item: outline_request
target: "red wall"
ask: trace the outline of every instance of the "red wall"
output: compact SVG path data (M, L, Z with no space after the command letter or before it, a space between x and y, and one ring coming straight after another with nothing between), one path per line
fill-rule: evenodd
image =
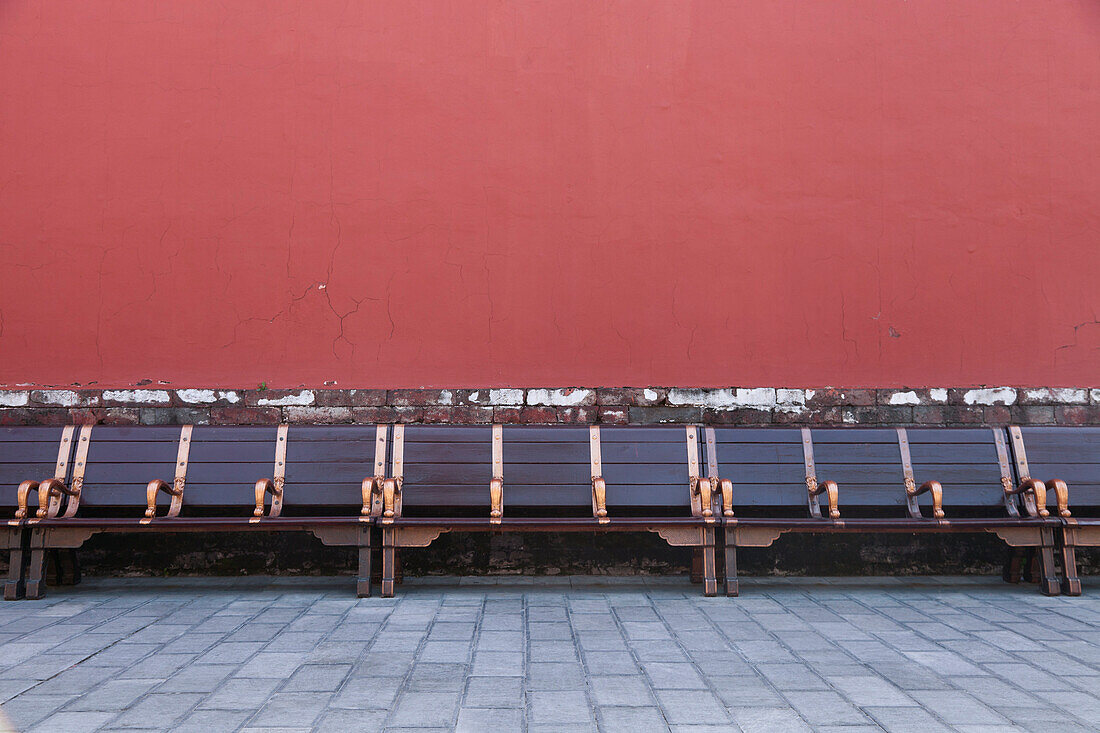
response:
M742 1L481 0L70 2L3 1L0 10L0 383L129 385L143 379L193 386L401 386L572 385L1094 385L1100 372L1100 8L1096 0Z

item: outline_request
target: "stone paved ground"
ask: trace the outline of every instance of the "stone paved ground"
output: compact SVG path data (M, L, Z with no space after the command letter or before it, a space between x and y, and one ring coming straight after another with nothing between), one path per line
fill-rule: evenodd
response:
M227 730L405 730L419 728L482 731L705 731L873 731L1096 730L1100 723L1100 587L1088 582L1084 598L1044 598L1030 587L1012 587L987 578L853 579L746 579L740 599L704 598L683 580L544 578L492 583L454 580L408 581L395 599L355 599L352 579L91 579L75 589L54 589L46 601L0 604L0 701L16 730L78 732L98 729Z

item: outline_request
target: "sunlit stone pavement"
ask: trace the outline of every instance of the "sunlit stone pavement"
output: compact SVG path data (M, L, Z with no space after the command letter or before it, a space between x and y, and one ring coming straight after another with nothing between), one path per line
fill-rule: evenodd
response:
M1033 586L1013 586L985 577L743 579L741 598L706 598L684 578L538 578L498 579L407 579L394 599L355 599L352 578L86 579L79 587L51 588L47 600L0 604L0 700L9 725L20 731L165 730L181 731L282 730L672 731L1076 731L1097 730L1100 718L1100 584L1087 577L1082 598L1042 597Z

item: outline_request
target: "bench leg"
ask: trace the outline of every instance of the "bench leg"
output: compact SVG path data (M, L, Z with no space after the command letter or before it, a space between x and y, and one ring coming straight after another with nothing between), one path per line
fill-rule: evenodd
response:
M737 576L736 546L733 542L733 537L731 533L724 532L725 556L725 592L727 596L739 596L739 586Z
M705 596L717 596L716 562L715 551L715 529L712 527L704 529L704 544L701 549L702 559L702 568L704 592Z
M1066 596L1081 596L1081 584L1078 574L1075 552L1074 538L1071 531L1061 530L1056 538L1058 548L1060 552L1063 568L1062 591Z
M1056 571L1054 555L1054 530L1045 528L1041 530L1042 545L1039 549L1040 591L1045 595L1059 595L1061 591L1061 585Z
M56 549L55 561L57 570L57 585L75 585L79 583L81 579L80 567L76 549L68 548Z
M27 567L29 535L22 530L18 530L18 534L10 538L9 569L8 577L4 584L4 600L17 600L25 596L25 578Z
M371 556L372 550L370 529L368 528L361 537L360 544L358 548L358 563L357 596L361 598L371 596ZM365 544L362 542L365 538Z
M704 575L703 568L703 552L702 548L696 547L692 549L692 557L690 573L690 582L693 584L702 584Z
M1018 584L1025 570L1025 560L1027 552L1027 548L1017 547L1008 547L1005 563L1003 567L1002 576L1003 580L1008 583Z
M395 529L385 527L382 531L382 597L394 597L394 577L396 553L395 542Z
M45 594L46 585L44 578L46 555L45 548L31 546L25 591L26 599L41 599Z

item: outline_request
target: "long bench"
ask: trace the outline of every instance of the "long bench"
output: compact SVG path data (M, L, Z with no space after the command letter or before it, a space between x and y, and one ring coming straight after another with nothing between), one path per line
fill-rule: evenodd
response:
M1096 472L1100 431L1017 429L726 428L722 427L391 426L281 427L89 427L0 429L0 482L17 490L3 492L0 505L13 515L2 527L12 561L4 597L41 597L47 553L78 548L95 533L306 531L326 544L359 548L358 595L371 594L371 547L382 547L382 595L393 595L400 549L428 546L444 532L654 532L674 546L694 547L701 556L704 593L717 593L719 560L724 560L724 592L737 595L737 549L767 547L785 532L991 532L1013 547L1035 548L1039 561L1043 593L1080 593L1073 547L1100 543L1100 520L1069 516L1067 480L1090 506L1100 504ZM61 555L62 579L75 580L75 563ZM1066 579L1059 581L1054 553L1059 548ZM1047 497L1058 500L1054 517L1047 508ZM1049 477L1047 482L1031 478L1031 470Z
M707 451L714 456L716 474L732 481L734 517L724 517L725 557L725 593L737 596L737 548L767 548L784 533L993 533L1010 546L1035 548L1039 558L1042 593L1059 594L1060 584L1054 560L1055 534L1063 526L1060 518L1050 516L1043 482L1013 472L1008 436L1004 429L900 429L856 428L757 429L705 427ZM921 498L930 506L922 510Z
M359 593L370 594L370 538L369 495L385 477L388 426L274 427L158 427L6 428L0 431L0 481L19 484L14 515L5 526L5 538L13 556L4 598L41 598L47 551L78 548L95 533L238 532L309 531L326 544L359 547ZM69 456L51 466L44 463L51 452Z
M1081 585L1077 570L1076 547L1100 547L1100 428L1090 427L1011 427L1010 431L1017 473L1024 477L1034 476L1044 484L1048 494L1053 493L1057 501L1060 526L1057 543L1063 566L1062 591L1068 595L1081 595Z
M522 532L655 532L671 545L700 548L704 558L704 593L716 595L715 534L720 518L719 495L700 474L699 428L683 427L493 427L396 426L393 441L392 480L386 482L382 508L375 515L382 532L382 595L392 595L398 548L425 547L446 531Z

